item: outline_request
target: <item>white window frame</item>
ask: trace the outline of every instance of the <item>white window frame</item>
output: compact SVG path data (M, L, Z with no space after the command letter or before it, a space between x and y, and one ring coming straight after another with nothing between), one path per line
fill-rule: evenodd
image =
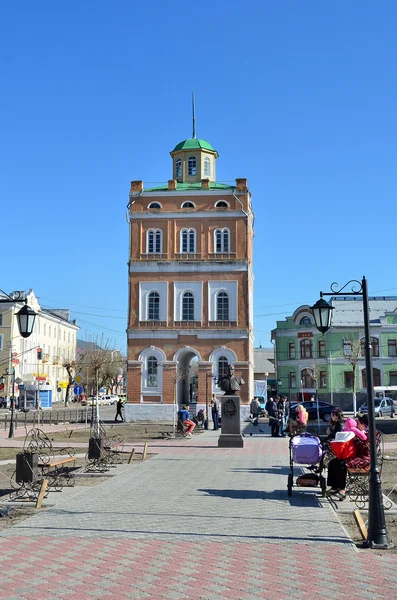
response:
M162 206L160 202L156 201L155 202L151 202L148 206L148 209L158 210L162 209ZM157 206L152 206L155 205Z
M147 254L162 254L163 238L163 233L161 229L157 228L155 229L148 229L146 237L146 246ZM150 251L150 236L153 235L153 251ZM159 250L157 250L157 238L159 238Z
M157 395L161 394L163 382L163 368L162 364L166 359L165 353L161 349L154 346L146 348L140 353L139 359L142 363L141 382L141 386L142 392ZM157 359L157 386L148 386L148 359L153 356Z
M160 319L161 309L161 297L158 291L152 290L154 291L149 292L148 296L147 305L147 316L146 321L151 321L156 322L162 320ZM150 302L151 300L152 294L156 294L156 299L158 296L158 304L157 308L158 312L158 318L150 318L149 311L150 313Z
M174 282L174 321L182 321L182 298L184 293L191 292L194 297L194 322L202 322L203 300L203 282L186 281Z
M3 349L3 334L0 334L0 351L4 350Z
M175 162L175 178L182 177L182 159L179 157L178 157Z
M196 176L197 174L197 158L193 155L188 157L188 175L191 176Z
M139 321L147 321L148 313L148 300L150 292L157 292L160 297L160 321L164 322L168 322L168 282L150 281L139 281Z
M220 281L210 280L208 283L208 298L209 316L208 314L209 321L217 321L217 296L219 292L223 291L227 293L229 297L229 321L233 322L237 322L238 286L238 282L233 280L225 281L226 280Z
M185 254L189 254L196 253L196 230L193 228L183 228L180 233L180 253ZM187 250L184 250L184 236L186 233L186 246ZM193 244L191 244L192 240L193 239ZM192 237L193 233L193 238Z
M216 313L216 320L219 321L229 321L230 319L230 300L229 295L226 290L221 290L217 292L216 297L215 307ZM223 317L219 319L219 298L221 294L222 294L226 295L227 301L227 318Z
M182 321L195 321L195 296L192 290L186 290L182 293L181 298L181 313ZM193 318L184 318L184 308L183 306L184 298L188 296L186 295L190 293L189 300L191 296L191 298L193 302ZM189 307L189 312L191 311L191 307Z
M181 204L181 208L187 208L189 209L196 208L196 204L190 200L186 201L185 201Z
M217 201L214 206L217 208L217 207L222 208L229 208L230 206L229 202L225 201L227 200L222 199ZM221 204L225 204L227 206L221 206Z
M214 253L230 253L230 230L227 228L217 228L214 232ZM218 234L221 236L220 241L220 249L218 249Z

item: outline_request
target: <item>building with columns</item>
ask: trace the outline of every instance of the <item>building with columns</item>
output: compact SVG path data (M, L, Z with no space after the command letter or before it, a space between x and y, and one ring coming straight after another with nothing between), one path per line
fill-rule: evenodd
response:
M219 153L207 142L194 136L180 143L170 152L172 160L172 178L164 185L148 188L139 180L131 182L129 209L130 237L129 264L128 370L126 420L152 420L172 419L175 404L205 405L213 393L222 394L216 383L229 364L234 366L236 375L245 379L240 394L244 412L248 412L248 404L253 392L253 272L252 268L253 216L250 193L245 178L236 179L234 185L216 182L216 163Z

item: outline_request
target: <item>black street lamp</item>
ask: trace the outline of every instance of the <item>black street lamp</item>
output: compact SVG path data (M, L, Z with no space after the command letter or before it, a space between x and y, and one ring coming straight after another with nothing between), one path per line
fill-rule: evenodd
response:
M380 474L377 462L376 431L373 383L372 356L367 281L364 276L361 282L354 280L349 281L339 290L336 281L330 287L331 293L320 292L320 298L313 307L311 307L317 329L324 334L331 327L331 318L333 307L323 299L323 296L361 296L363 300L365 339L365 361L367 381L367 398L369 433L370 455L369 497L368 534L366 546L373 549L388 549L393 546L389 541L387 534L383 502ZM343 292L351 283L350 292Z
M27 304L27 299L25 298L24 302L25 302L24 306L16 313L20 335L24 338L28 337L32 334L36 317L36 313ZM15 369L12 365L13 358L12 343L10 339L11 348L10 351L10 359L12 382L12 387L11 410L9 436L8 434L9 439L14 437L14 420L15 398L14 399L15 391ZM7 303L15 303L22 300L20 292L14 292L14 296L13 298L1 290L0 291L0 304Z

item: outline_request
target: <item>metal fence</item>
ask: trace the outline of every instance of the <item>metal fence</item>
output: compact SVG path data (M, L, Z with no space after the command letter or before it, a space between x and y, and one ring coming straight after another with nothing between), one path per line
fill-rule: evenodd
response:
M91 414L91 407L86 407L84 408L74 408L57 410L43 411L36 411L22 412L16 411L14 414L14 425L15 431L19 426L24 428L29 425L36 427L44 424L48 425L52 425L72 423L84 423L90 420ZM7 430L10 422L10 413L6 413L0 416L0 420L4 421L4 429Z

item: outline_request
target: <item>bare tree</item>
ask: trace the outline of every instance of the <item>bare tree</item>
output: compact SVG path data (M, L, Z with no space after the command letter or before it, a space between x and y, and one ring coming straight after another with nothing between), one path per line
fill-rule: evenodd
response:
M352 369L352 390L353 410L354 416L357 411L357 403L356 399L357 391L357 369L361 356L361 344L360 339L355 338L351 335L345 335L344 340L342 347L343 356L347 362L351 365Z
M71 388L74 384L74 379L76 372L76 362L74 361L68 361L70 360L63 362L63 366L67 372L68 380L68 384L66 389L65 398L65 407L67 407L69 399L70 390Z

